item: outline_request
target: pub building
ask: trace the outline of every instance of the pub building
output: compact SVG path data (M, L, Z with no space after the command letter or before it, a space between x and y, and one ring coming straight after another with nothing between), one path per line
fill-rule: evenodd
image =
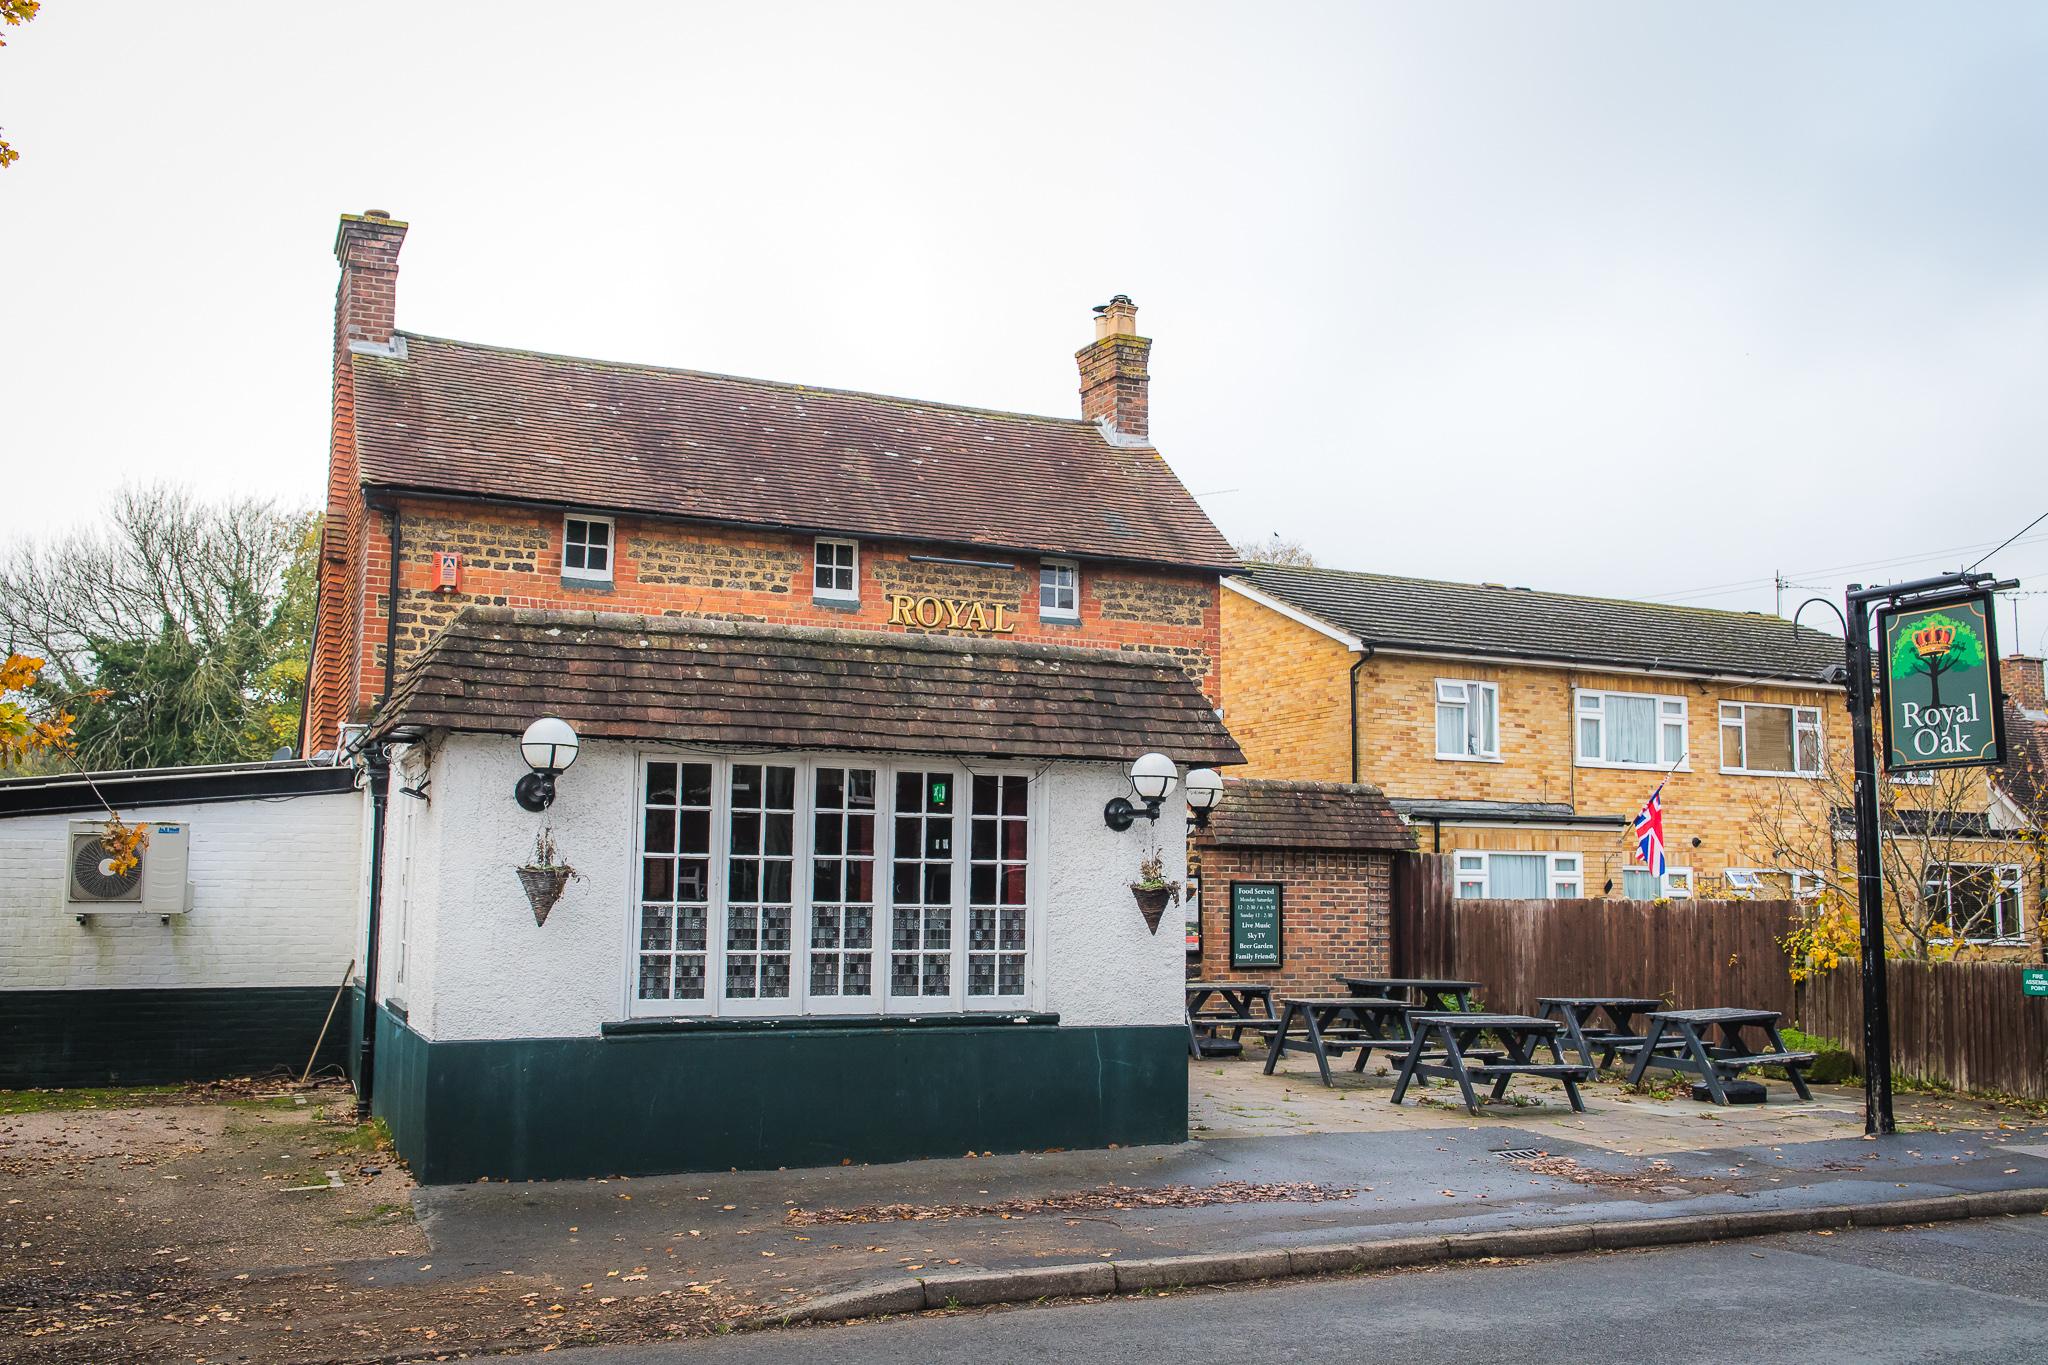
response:
M399 1151L427 1182L769 1167L1180 1141L1187 1130L1182 934L1142 914L1131 884L1155 851L1169 880L1186 876L1188 775L1242 760L1218 716L1219 581L1236 559L1148 439L1148 353L1127 297L1097 308L1094 339L1080 351L1081 417L1054 418L450 341L396 329L394 285L406 225L376 211L341 219L329 494L304 744L362 766L372 826L353 1068L360 1100L388 1121Z

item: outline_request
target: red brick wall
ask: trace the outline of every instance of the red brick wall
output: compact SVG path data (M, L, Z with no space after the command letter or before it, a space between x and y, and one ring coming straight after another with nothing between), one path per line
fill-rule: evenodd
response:
M1190 960L1190 975L1206 980L1241 981L1275 986L1277 995L1329 996L1346 994L1336 976L1385 974L1390 968L1392 854L1380 852L1199 847L1202 954ZM1232 969L1230 965L1229 909L1232 880L1282 882L1282 966L1277 969Z
M976 549L972 557L1016 566L1008 570L912 562L911 555L962 556L959 546L862 541L859 562L861 597L857 609L812 600L813 538L617 517L614 578L608 586L565 581L561 576L562 516L520 509L410 499L401 504L397 663L399 668L469 604L792 622L827 627L958 634L1150 653L1182 666L1213 700L1219 696L1220 588L1214 574L1083 562L1078 624L1039 620L1037 558ZM369 711L385 691L386 614L391 556L387 513L371 511L357 580L362 586L349 695L357 711ZM987 632L891 626L888 596L892 591L1008 604L1014 631L999 638ZM451 549L461 555L460 591L436 593L436 553Z

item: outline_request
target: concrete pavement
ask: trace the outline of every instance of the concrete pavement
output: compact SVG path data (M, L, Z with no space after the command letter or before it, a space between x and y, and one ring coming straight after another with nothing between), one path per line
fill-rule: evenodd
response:
M1913 1229L1787 1235L1759 1241L1289 1282L1285 1284L1033 1308L977 1311L563 1354L574 1365L826 1365L1084 1361L1094 1365L1242 1365L1245 1361L1353 1362L1384 1358L1427 1365L1483 1360L1654 1361L1661 1365L1796 1361L1801 1365L1926 1365L1933 1362L2048 1361L2048 1287L2038 1270L2048 1259L2048 1219L2033 1215Z

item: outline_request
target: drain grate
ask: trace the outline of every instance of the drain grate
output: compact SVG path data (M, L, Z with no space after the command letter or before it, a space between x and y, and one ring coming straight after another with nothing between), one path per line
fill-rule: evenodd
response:
M1540 1159L1548 1154L1544 1151L1528 1148L1496 1149L1492 1154L1500 1158L1511 1161L1522 1161Z

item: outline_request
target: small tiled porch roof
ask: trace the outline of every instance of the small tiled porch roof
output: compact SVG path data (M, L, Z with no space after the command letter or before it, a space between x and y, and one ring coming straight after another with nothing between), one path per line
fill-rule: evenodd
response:
M1415 838L1378 787L1360 784L1250 779L1225 779L1225 793L1199 842L1221 848L1247 847L1350 850L1407 851L1415 848Z
M408 670L374 725L380 736L413 729L516 734L540 715L560 715L584 737L796 749L1126 763L1147 750L1161 751L1184 767L1242 763L1244 758L1199 687L1180 668L1138 654L1013 642L713 620L502 608L470 608L449 625Z

